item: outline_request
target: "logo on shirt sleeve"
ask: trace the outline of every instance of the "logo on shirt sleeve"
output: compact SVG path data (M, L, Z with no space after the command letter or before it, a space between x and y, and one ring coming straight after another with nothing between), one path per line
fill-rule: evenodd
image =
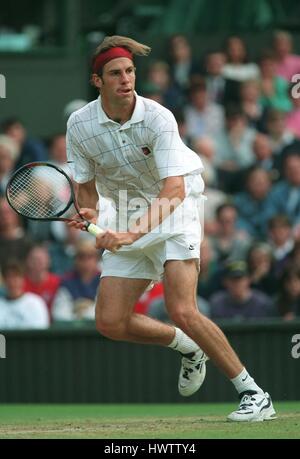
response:
M144 146L143 148L142 146L142 151L145 156L147 156L151 154L151 153L150 149L146 146Z

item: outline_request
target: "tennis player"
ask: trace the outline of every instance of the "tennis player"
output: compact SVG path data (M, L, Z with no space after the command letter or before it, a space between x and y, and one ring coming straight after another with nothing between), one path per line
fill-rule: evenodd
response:
M179 392L184 396L189 396L199 389L205 377L205 363L208 358L232 381L241 398L239 409L228 416L231 421L255 421L272 419L275 415L270 396L261 389L247 372L220 329L199 311L196 302L196 288L199 270L202 197L204 186L201 174L203 167L200 158L183 144L179 136L176 122L171 112L156 102L139 96L135 91L135 55L146 56L151 48L126 37L106 37L96 50L92 64L92 82L100 94L98 98L72 114L68 122L67 133L68 159L73 162L75 180L78 184L78 200L82 216L96 223L99 195L112 200L116 210L115 227L97 236L96 247L104 250L102 276L96 307L96 327L101 334L115 340L123 340L138 343L163 345L174 349L182 353L182 363L178 381ZM166 304L170 318L176 327L133 312L134 306L141 295L152 281L157 281L163 278ZM83 230L83 225L79 223L70 224Z

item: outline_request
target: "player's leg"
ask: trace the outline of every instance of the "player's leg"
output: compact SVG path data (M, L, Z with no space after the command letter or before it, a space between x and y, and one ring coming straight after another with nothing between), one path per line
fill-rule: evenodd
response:
M198 390L202 383L205 377L205 362L207 358L203 352L195 342L179 329L141 314L137 314L133 312L134 306L141 295L149 283L149 280L137 279L130 279L114 277L103 277L100 284L100 288L96 308L96 328L103 335L109 338L116 340L128 341L143 344L153 344L167 346L187 356L182 358L182 362L181 377L179 381L179 391L181 395L188 396ZM192 370L193 375L189 374Z
M234 377L241 371L243 367L240 361L232 349L220 328L204 315L199 312L196 300L196 290L198 275L197 266L195 260L170 260L166 262L164 281L165 288L166 306L172 321L201 346L204 351L210 358L230 379Z
M96 319L97 329L104 335L119 340L125 340L139 343L164 345L183 353L193 353L200 347L182 332L174 327L145 316L133 312L136 303L152 279L158 280L159 278L151 260L140 250L132 251L120 251L115 254L106 251L103 256L103 269L96 309ZM141 275L144 279L140 279Z
M147 344L169 345L173 339L175 334L174 327L160 322L140 314L133 313L134 307L141 295L149 284L150 280L125 278L108 276L101 279L99 291L96 306L96 328L102 334L112 339Z
M199 312L196 301L196 290L198 274L195 260L168 260L165 264L165 274L164 279L165 289L166 305L170 316L174 323L198 344L221 371L230 379L241 396L241 403L239 409L228 417L231 420L246 421L272 419L275 414L269 395L264 393L247 372L222 331L216 324Z

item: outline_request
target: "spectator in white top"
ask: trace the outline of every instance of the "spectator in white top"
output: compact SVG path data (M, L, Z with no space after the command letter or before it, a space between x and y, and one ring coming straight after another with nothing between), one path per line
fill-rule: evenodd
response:
M190 90L190 102L186 107L185 112L188 134L194 141L205 135L213 136L224 127L224 118L223 109L220 105L210 102L207 90L205 79L198 79L197 83L192 86Z
M5 289L6 287L6 295L7 296L0 298L0 330L11 329L46 329L49 325L49 318L46 304L42 298L35 294L31 293L24 293L23 289L24 281L24 276L23 269L19 263L12 261L2 268L2 273Z
M226 48L227 62L223 68L223 76L226 78L237 81L242 82L247 80L256 79L259 77L259 69L257 64L247 61L247 54L246 47L244 41L240 37L236 36L232 36L227 39Z

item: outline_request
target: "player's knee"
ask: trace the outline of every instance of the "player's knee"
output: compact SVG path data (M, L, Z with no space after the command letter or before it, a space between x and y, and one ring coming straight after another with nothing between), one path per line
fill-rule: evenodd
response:
M193 326L193 325L197 319L196 317L198 313L195 309L189 308L185 305L181 305L183 306L178 306L172 310L169 314L171 319L175 325L176 325L182 329L188 329Z
M111 339L116 340L124 340L126 337L126 330L127 328L124 324L120 323L112 322L101 319L97 319L99 320L96 320L96 328L99 333L104 336Z

